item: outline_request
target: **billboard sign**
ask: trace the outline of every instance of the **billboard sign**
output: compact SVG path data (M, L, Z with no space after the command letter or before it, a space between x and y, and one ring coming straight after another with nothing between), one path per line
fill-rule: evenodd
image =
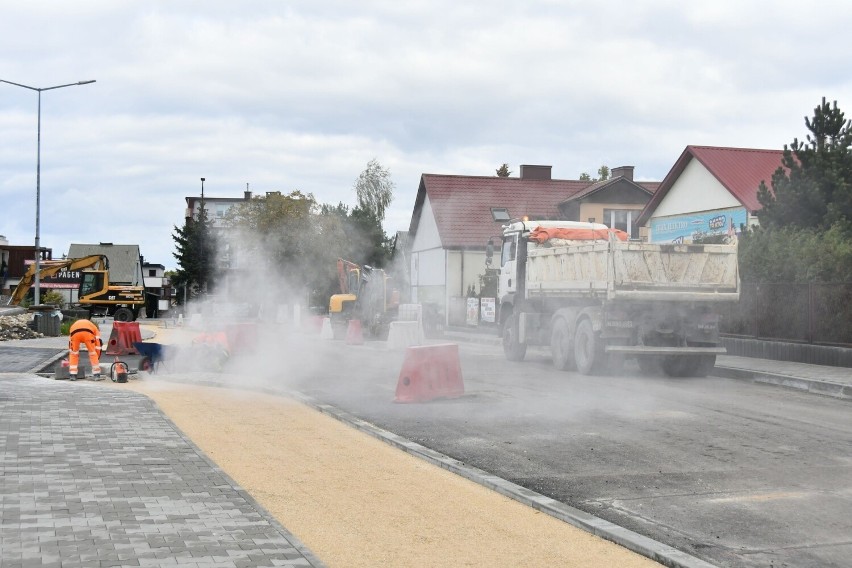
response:
M663 243L691 244L696 236L714 236L721 235L725 237L727 243L735 243L743 228L747 223L747 212L745 208L735 208L655 218L651 218L650 233L650 242Z

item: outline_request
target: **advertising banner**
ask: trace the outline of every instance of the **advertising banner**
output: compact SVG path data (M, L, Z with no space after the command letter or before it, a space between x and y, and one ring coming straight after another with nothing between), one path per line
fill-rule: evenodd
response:
M468 297L467 300L466 323L469 325L477 326L479 322L479 299L474 297Z
M656 218L652 218L650 227L651 231L650 242L663 243L691 244L696 236L716 236L721 235L725 237L725 242L731 244L736 242L742 230L747 223L747 213L745 208L732 208L705 212Z
M496 298L481 298L481 322L494 323L496 320Z
M69 271L63 268L54 276L40 278L39 288L56 289L78 289L82 277L80 271ZM24 263L28 270L29 266L35 263L35 260L25 260Z

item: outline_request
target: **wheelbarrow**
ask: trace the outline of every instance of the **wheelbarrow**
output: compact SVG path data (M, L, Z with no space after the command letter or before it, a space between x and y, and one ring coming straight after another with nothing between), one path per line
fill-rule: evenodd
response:
M139 371L145 371L153 373L165 362L168 352L167 346L158 343L146 342L134 342L134 346L142 356L139 362L138 367Z

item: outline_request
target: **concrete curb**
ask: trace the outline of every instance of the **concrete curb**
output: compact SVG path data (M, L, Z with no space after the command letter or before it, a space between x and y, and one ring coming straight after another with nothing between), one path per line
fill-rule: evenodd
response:
M759 371L754 371L717 365L711 374L718 377L750 381L800 390L810 393L846 400L852 400L852 386L845 384L821 380L810 379L770 373Z

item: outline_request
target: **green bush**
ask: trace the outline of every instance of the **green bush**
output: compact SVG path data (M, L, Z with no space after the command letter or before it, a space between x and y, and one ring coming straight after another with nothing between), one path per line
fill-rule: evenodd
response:
M837 225L825 231L790 227L782 228L758 228L744 232L739 241L739 263L743 282L801 283L810 282L852 282L852 238L841 226Z
M69 335L71 325L75 322L79 320L75 319L69 319L65 318L61 323L60 328L60 334L65 336Z
M54 290L48 290L41 294L40 295L40 300L42 304L52 304L57 305L60 309L64 307L65 303L64 297L61 293Z

